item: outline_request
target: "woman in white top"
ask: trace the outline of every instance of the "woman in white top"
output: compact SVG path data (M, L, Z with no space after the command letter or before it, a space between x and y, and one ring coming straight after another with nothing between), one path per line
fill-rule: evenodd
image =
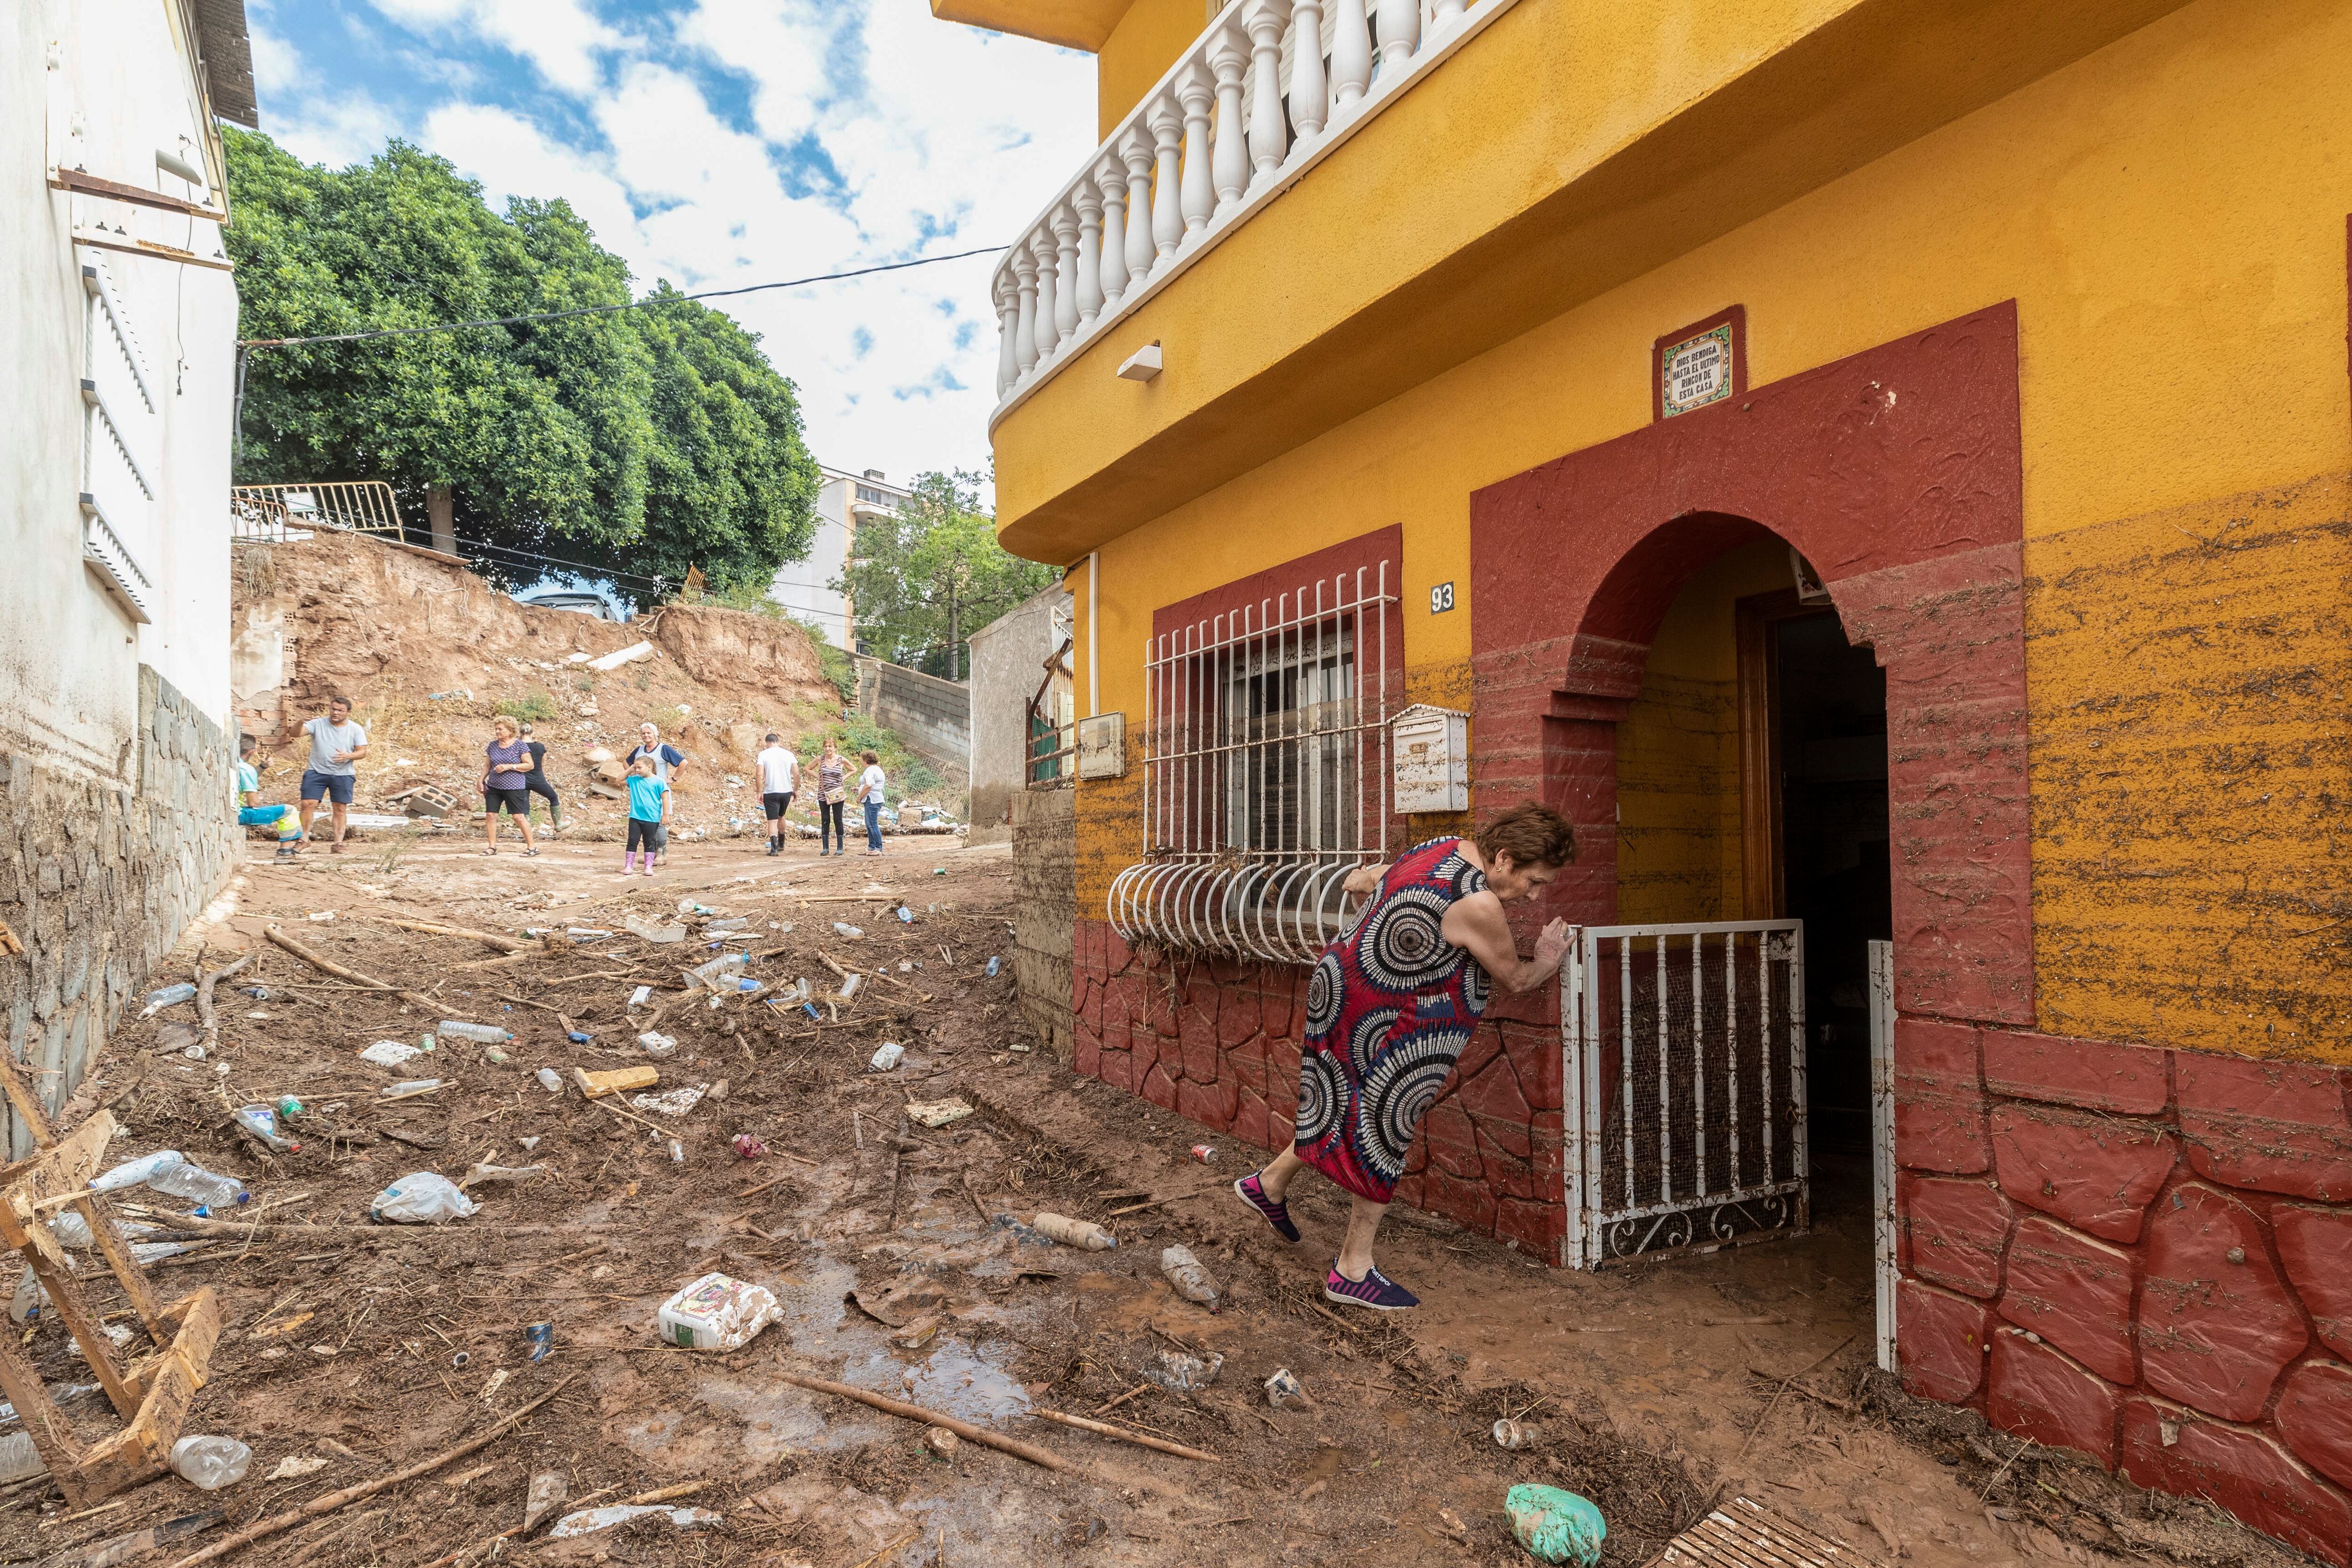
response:
M879 816L885 799L886 777L877 752L868 749L860 753L860 760L866 764L859 779L858 797L864 808L867 837L867 853L877 856L883 853Z

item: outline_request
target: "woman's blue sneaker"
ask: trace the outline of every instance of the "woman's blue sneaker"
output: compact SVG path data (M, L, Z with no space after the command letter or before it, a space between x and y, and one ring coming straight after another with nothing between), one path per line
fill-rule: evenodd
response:
M1324 1293L1328 1300L1384 1311L1404 1310L1420 1305L1417 1297L1383 1275L1377 1268L1370 1268L1362 1280L1349 1281L1340 1272L1335 1261L1327 1277Z
M1287 1241L1297 1243L1300 1238L1300 1233L1288 1215L1286 1205L1265 1196L1258 1173L1253 1173L1234 1183L1234 1191L1273 1226Z

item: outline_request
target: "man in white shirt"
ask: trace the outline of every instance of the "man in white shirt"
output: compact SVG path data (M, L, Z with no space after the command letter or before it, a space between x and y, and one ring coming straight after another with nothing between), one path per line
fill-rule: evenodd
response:
M782 744L778 733L771 732L765 736L766 746L756 757L769 842L768 854L772 857L782 852L782 819L797 789L799 765L794 752Z
M348 814L353 796L357 759L367 754L369 741L365 729L352 720L352 702L340 693L331 698L326 715L308 721L302 728L310 743L309 763L301 780L299 816L303 839L310 839L311 823L321 803L331 803L332 837L330 853L343 854Z

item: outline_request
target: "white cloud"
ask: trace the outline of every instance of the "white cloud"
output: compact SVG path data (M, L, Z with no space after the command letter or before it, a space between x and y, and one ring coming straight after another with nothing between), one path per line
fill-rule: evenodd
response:
M752 114L761 135L776 144L789 144L815 125L818 103L827 93L827 63L847 8L803 0L700 0L677 26L678 39L722 67L744 72L754 79Z
M527 59L554 86L578 95L594 90L601 79L596 56L618 49L625 41L623 36L597 20L579 0L372 0L379 12L415 30L426 33L465 30Z

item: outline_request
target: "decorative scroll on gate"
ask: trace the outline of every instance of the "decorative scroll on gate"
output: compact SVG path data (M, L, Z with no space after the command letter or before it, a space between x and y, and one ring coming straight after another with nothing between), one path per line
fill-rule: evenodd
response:
M1569 1165L1563 1266L1589 1268L1656 1251L1717 1247L1801 1233L1809 1226L1801 921L1775 921L1584 928L1576 931L1563 967L1562 1016Z

